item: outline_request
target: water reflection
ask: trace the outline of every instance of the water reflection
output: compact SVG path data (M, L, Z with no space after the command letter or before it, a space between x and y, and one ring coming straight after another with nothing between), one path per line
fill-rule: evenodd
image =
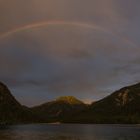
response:
M49 125L45 124L43 125L36 125L8 126L1 126L0 129L0 140L140 140L140 126L117 125L75 125L70 124L54 125Z

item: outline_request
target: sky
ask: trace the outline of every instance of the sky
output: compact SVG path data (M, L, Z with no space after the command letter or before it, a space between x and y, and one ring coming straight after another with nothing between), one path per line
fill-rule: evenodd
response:
M4 82L10 89L13 95L23 104L29 106L37 105L54 99L60 96L66 96L70 95L78 98L87 103L101 99L122 87L140 82L140 38L140 1L138 0L10 0L0 0L0 81Z

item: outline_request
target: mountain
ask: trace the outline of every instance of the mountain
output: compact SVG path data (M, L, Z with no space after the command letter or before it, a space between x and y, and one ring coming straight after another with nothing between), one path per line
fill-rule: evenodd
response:
M72 116L72 115L77 113L81 111L82 110L86 109L87 106L81 101L72 96L62 96L64 97L59 97L59 98L53 101L43 104L39 106L33 107L32 110L41 116L42 116L42 121L45 122L60 122L65 118Z
M28 123L43 123L52 122L73 123L118 123L122 124L127 123L140 124L140 83L122 88L119 90L106 97L101 100L95 102L90 105L86 105L81 101L72 96L66 96L60 97L57 99L53 101L48 102L41 105L30 108L23 106L16 100L9 90L7 86L0 82L0 124L7 124Z
M1 81L0 84L0 124L5 124L20 123L24 123L31 122L33 120L32 113L29 108L22 106L14 97L9 90L6 85L4 85Z
M77 116L71 120L71 122L96 123L140 123L140 83L134 85L125 87L115 92L108 96L103 99L96 102L92 103L88 109L81 112L77 118Z

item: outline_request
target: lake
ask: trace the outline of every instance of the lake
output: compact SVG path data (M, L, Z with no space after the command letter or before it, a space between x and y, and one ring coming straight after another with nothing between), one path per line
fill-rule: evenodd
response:
M27 125L7 126L0 126L0 140L140 140L140 126L136 125L97 125L79 124L37 124L33 125Z

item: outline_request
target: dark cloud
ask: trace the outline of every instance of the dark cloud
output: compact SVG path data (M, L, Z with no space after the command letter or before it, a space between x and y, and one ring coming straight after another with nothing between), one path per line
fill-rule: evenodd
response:
M139 55L140 51L139 46L140 42L139 38L140 32L139 26L140 22L140 17L139 0L85 0L39 0L33 0L23 1L15 0L11 1L7 0L0 0L0 35L6 32L28 24L37 23L44 21L58 20L61 21L84 23L97 25L106 31L96 29L86 28L79 26L56 25L36 28L26 30L12 34L4 38L0 38L0 79L6 83L10 88L15 96L24 104L31 105L41 103L63 95L73 95L85 101L89 101L99 99L107 95L113 91L121 87L138 82L140 77L139 70L140 59Z

